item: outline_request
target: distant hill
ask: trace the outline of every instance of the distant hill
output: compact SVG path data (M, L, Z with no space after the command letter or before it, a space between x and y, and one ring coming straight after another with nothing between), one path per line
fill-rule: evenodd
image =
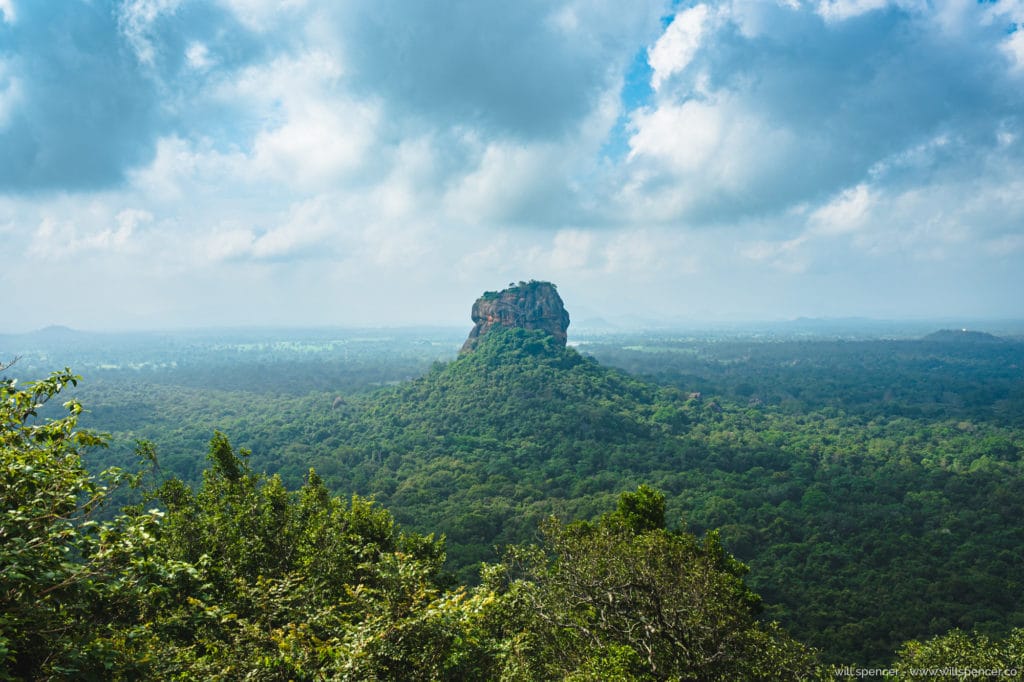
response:
M461 355L455 362L439 364L426 375L338 411L343 416L326 440L338 444L338 460L316 468L342 474L338 483L376 494L379 500L395 509L400 522L417 527L445 528L450 556L463 568L483 559L494 559L490 547L531 537L539 520L554 512L583 519L600 512L624 489L644 481L643 471L649 471L655 462L679 460L673 434L685 428L690 419L686 399L679 390L650 385L581 355L545 331L496 327L480 338L473 352ZM672 406L655 415L658 401Z
M985 332L973 331L965 329L942 329L927 335L921 340L926 341L947 343L976 344L1000 343L1004 341L1002 338Z
M92 333L78 330L62 325L52 325L34 331L17 333L0 333L0 338L28 343L39 343L48 344L74 342L81 339L96 336Z

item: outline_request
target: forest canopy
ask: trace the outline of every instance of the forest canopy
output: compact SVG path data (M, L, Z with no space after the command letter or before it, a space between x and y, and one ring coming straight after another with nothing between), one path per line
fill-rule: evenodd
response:
M551 344L542 334L513 330L488 336L478 351L452 362L422 366L422 376L390 386L329 393L297 390L305 376L315 376L322 363L266 365L265 354L250 368L243 359L204 370L91 371L84 388L69 371L23 390L7 379L8 395L38 393L11 423L33 428L70 428L76 458L61 460L80 497L99 500L61 518L82 520L81 539L60 525L46 532L64 538L66 566L40 570L63 601L73 588L94 595L121 590L95 562L115 555L90 549L93 536L149 548L141 537L157 538L144 563L121 556L122 565L151 565L154 574L194 578L213 593L164 592L208 604L229 602L221 616L241 616L239 572L250 581L278 574L311 584L324 565L300 579L290 556L315 564L309 549L291 549L302 535L294 516L275 517L313 488L349 515L367 507L386 516L366 541L388 556L412 557L436 598L487 599L523 579L541 588L539 564L523 548L535 544L553 558L551 516L565 529L580 521L598 526L612 508L630 514L627 490L661 499L663 516L642 531L711 538L750 569L741 580L760 600L750 615L763 628L775 622L819 662L882 665L938 653L944 641L965 651L1013 651L1015 633L1024 623L1019 601L1022 495L1019 379L1011 366L1020 355L1014 342L971 348L926 342L658 343L647 340L585 353ZM130 641L137 642L157 623L138 606ZM59 410L45 385L86 404ZM567 639L557 658L588 669ZM228 511L212 503L236 488L244 497ZM205 387L220 372L246 391ZM247 642L221 632L223 650L245 651ZM381 376L387 361L363 360L366 377ZM213 654L192 642L189 655L211 664ZM620 639L605 638L602 645L615 662ZM135 449L154 461L140 478ZM644 663L642 645L632 642L628 661ZM192 629L194 614L186 608L180 629ZM97 652L117 649L98 633ZM101 440L77 423L111 432ZM607 539L628 557L631 544ZM269 623L315 623L302 616ZM605 361L630 367L632 375L610 368ZM20 463L25 457L11 449L4 457ZM234 519L241 507L262 511ZM256 603L257 588L248 587L248 605ZM78 602L95 613L93 597ZM149 574L136 585L156 585ZM75 611L61 605L57 619ZM379 528L390 523L394 539Z
M399 531L387 511L356 495L349 502L330 495L313 470L299 491L288 491L278 477L253 473L244 451L236 452L222 433L212 435L202 485L194 492L173 476L148 489L147 501L100 522L93 517L118 482L140 485L142 478L111 470L96 480L81 465L82 449L103 445L101 438L76 428L81 405L68 401L66 417L38 422L37 410L78 378L63 371L21 390L5 381L0 421L3 454L0 597L4 614L0 624L0 655L6 680L63 677L119 679L139 678L384 679L533 679L558 677L652 679L691 677L710 680L807 678L822 673L813 652L755 618L759 600L741 581L745 568L724 552L714 533L701 541L688 533L664 529L664 496L646 487L621 495L618 509L593 522L545 522L540 544L511 548L504 562L485 567L478 587L451 586L442 578L443 541ZM140 454L155 467L157 460L150 444L140 444Z

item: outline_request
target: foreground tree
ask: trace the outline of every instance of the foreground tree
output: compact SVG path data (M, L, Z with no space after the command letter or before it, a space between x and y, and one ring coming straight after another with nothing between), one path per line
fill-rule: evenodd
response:
M565 525L553 519L542 526L543 545L513 549L506 563L508 574L519 578L511 583L506 597L520 605L524 626L517 637L518 649L508 657L507 665L523 678L728 680L743 679L810 680L826 676L814 653L790 638L773 624L765 625L755 619L760 600L741 581L746 568L725 552L714 532L701 541L686 532L668 532L664 527L664 497L643 485L634 493L622 494L617 510L594 522L579 522Z
M137 665L122 643L140 623L140 607L148 600L148 584L187 569L185 565L161 563L154 555L154 535L160 515L157 511L142 512L137 509L100 522L94 518L117 485L136 480L113 468L92 477L82 465L82 449L104 445L101 437L76 429L81 406L75 399L63 404L67 414L57 419L42 419L39 412L66 387L80 380L67 369L19 389L14 379L0 379L0 679L73 678L104 678L114 669L130 675Z
M917 676L928 675L929 679L938 680L943 682L967 679L994 680L1024 680L1024 628L1016 628L1004 639L991 639L983 634L969 635L958 629L922 642L915 640L907 642L900 648L894 667L903 675Z
M81 463L84 449L104 445L102 438L76 428L81 405L70 400L61 419L41 419L43 406L79 378L66 370L21 389L9 378L0 387L0 679L324 679L461 679L488 676L478 637L467 634L479 619L486 600L463 589L443 592L437 581L444 555L441 541L398 532L390 514L358 496L347 503L331 496L313 471L299 492L288 492L278 479L255 474L222 434L213 436L203 484L196 493L172 478L150 495L166 512L133 507L107 520L94 519L117 485L141 480L113 469L93 478ZM139 451L155 462L155 448L143 443Z
M438 584L444 557L443 543L431 537L399 532L390 513L355 495L347 502L331 495L313 470L299 492L289 492L278 477L267 477L250 470L246 451L236 452L223 434L215 433L210 443L209 466L196 493L174 478L162 484L156 496L168 508L160 547L166 559L195 565L200 580L178 606L154 615L154 673L161 677L288 679L461 679L485 677L488 657L471 631L484 599L463 589L445 592Z

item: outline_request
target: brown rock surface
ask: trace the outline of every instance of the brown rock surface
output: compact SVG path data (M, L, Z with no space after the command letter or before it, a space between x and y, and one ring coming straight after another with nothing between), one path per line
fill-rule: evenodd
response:
M496 327L509 328L516 327L532 330L543 330L549 333L562 345L566 345L569 315L553 283L532 281L519 283L499 292L487 292L474 303L472 310L472 319L475 325L462 348L461 353L472 351L481 337Z

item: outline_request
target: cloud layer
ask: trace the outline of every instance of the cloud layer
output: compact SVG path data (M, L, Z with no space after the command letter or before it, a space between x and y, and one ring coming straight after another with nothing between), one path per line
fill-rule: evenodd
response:
M896 0L739 0L685 4L602 2L435 3L278 1L70 0L59 11L25 0L0 0L0 238L5 243L2 285L16 294L8 315L16 329L55 323L114 328L223 324L366 324L461 323L478 291L527 277L558 281L569 306L596 316L644 315L659 319L812 316L1020 316L1024 224L1024 3ZM412 318L389 318L395 300L409 301Z

